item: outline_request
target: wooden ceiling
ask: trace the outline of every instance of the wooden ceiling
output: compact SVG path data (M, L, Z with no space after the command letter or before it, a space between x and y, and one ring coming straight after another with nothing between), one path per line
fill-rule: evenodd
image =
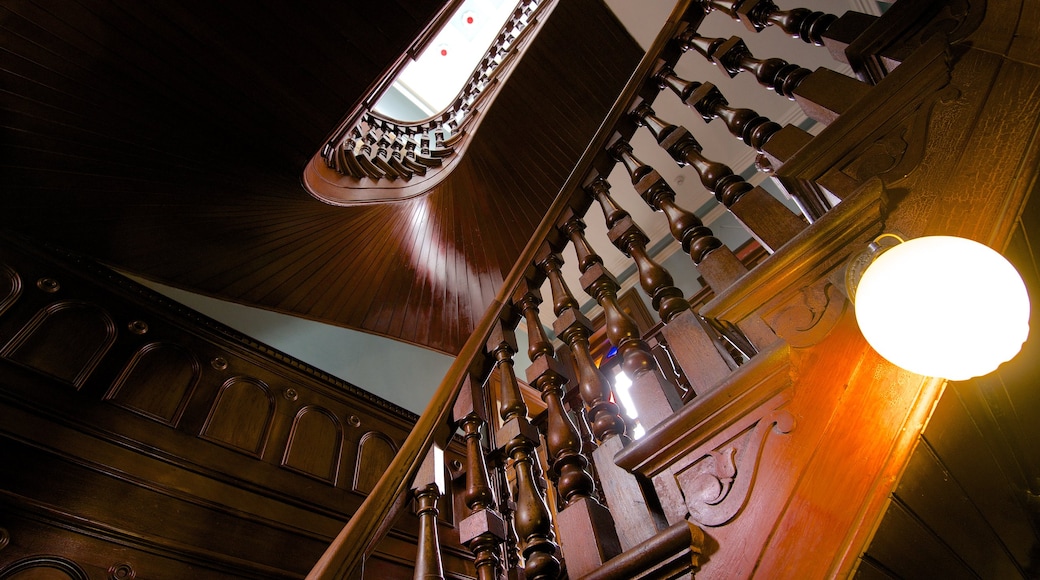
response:
M559 4L492 107L455 172L428 194L409 201L357 207L333 207L314 200L300 185L301 168L335 126L444 5L443 0L386 0L379 2L176 1L156 4L127 0L0 0L2 137L3 226L86 255L141 276L199 293L395 338L454 354L460 348L640 57L642 52L600 0L569 0Z

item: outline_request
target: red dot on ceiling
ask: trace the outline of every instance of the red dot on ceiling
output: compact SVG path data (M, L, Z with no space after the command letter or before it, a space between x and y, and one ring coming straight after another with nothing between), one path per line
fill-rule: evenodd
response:
M448 52L447 49L441 49L440 52L441 56L447 56Z
M466 23L468 24L472 24L474 23L474 19L472 16L468 16L467 18L466 16Z

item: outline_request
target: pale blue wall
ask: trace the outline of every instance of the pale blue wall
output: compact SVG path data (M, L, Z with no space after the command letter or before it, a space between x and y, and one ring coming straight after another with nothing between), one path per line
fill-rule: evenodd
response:
M422 412L455 358L434 351L378 336L228 302L176 289L135 277L135 280L164 295L261 342L418 414Z

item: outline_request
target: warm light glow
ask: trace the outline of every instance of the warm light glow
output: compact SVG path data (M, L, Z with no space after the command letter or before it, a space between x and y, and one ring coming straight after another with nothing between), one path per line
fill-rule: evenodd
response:
M1029 332L1029 299L1021 276L1003 256L984 245L967 239L944 236L933 236L910 240L885 251L864 272L855 293L855 312L863 335L879 354L894 364L918 374L960 380L987 374L1018 353Z

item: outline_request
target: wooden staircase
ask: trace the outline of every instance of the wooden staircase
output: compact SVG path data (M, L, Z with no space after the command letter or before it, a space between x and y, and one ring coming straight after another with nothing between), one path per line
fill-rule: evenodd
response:
M482 474L466 504L472 511L462 540L474 550L479 578L634 577L770 577L897 576L869 547L947 381L910 374L880 358L861 338L845 295L845 266L870 240L886 230L915 236L941 234L976 238L1002 250L1008 243L1036 178L1036 100L1025 95L1039 86L1035 57L1027 64L1009 56L1036 44L1035 33L1017 36L992 6L901 1L880 18L851 13L838 17L802 10L782 11L769 1L717 1L679 2L530 243L379 487L312 570L310 578L337 578L352 568L376 536L374 523L391 516L393 499L406 492L419 461L439 441L435 434L446 422L466 426L471 472ZM678 163L694 166L704 185L771 255L750 270L691 212L676 204L675 194L657 171L641 162L628 140L644 126ZM678 387L664 378L648 345L618 302L618 283L584 235L587 210L598 202L606 221L609 241L634 261L641 284L663 322L659 335L691 384ZM671 230L715 295L695 311L647 250L648 237L610 195L609 173L621 162L644 202L667 215ZM759 154L758 168L771 174L798 206L800 215L707 156L688 130L656 116L652 104L672 91L707 121L718 119ZM750 74L765 87L796 101L824 128L817 136L772 122L726 98L714 85L677 78L673 67L679 58L707 58L731 75ZM825 47L855 69L857 79L751 54L741 38L704 38L698 28L707 11L724 11L756 32L770 25ZM603 308L607 336L629 377L645 437L632 441L608 380L589 357L591 327L559 272L569 245L580 268L582 289ZM527 382L540 393L546 416L531 411L511 370L518 346L512 330L524 318L529 337ZM550 304L557 319L552 329L564 345L555 349L539 323L539 309ZM1029 575L1029 559L1010 557L1021 574ZM930 566L924 556L917 568L922 575ZM939 523L926 533L943 537ZM499 391L487 379L497 371ZM546 279L552 296L541 295Z
M1039 435L1040 403L1023 388L1036 382L1037 332L1020 357L989 376L958 384L912 374L885 361L864 342L845 294L845 266L879 233L960 235L1004 251L1023 272L1035 305L1040 285L1035 255L1040 219L1036 188L1040 154L1040 36L1031 2L898 0L882 17L779 9L768 0L681 0L674 9L421 416L415 417L306 365L168 303L92 262L5 236L0 251L0 478L0 578L26 578L45 570L66 578L481 578L770 578L1035 577L1040 463L1029 451ZM674 161L694 167L702 183L768 255L751 265L679 202L662 174L642 161L632 136L647 130ZM610 173L619 165L644 203L667 216L670 230L708 287L691 300L647 248L649 238L611 193ZM710 11L725 12L754 31L776 26L851 65L857 78L752 54L740 38L710 38L700 25ZM751 75L765 88L798 102L824 128L817 135L772 121L741 105L739 93L676 75L677 62L704 57L731 75ZM653 110L656 102L675 98L744 142L798 210L709 157L711 146ZM662 324L645 335L622 305L617 280L584 232L601 209L611 243L630 258ZM602 364L603 336L628 377L644 436L637 439ZM561 270L570 259L579 266L581 287L603 310L601 328L584 315ZM523 320L531 365L519 379L514 368ZM540 321L544 307L556 316L551 339Z

